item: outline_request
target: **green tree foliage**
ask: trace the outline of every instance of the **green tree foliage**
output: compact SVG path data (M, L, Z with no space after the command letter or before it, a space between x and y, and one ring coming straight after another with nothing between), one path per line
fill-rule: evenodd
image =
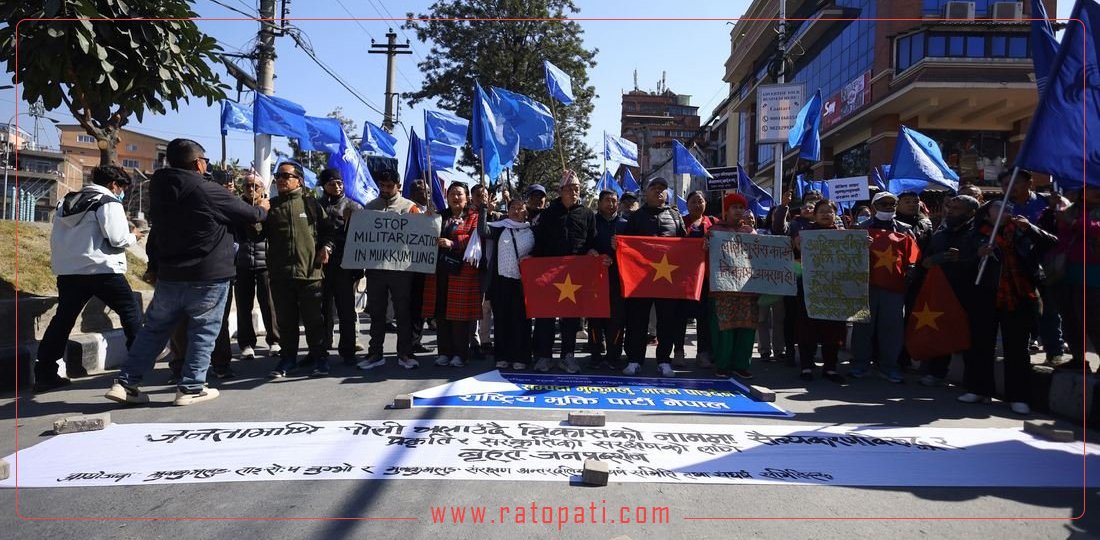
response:
M431 45L431 51L418 65L424 76L423 88L406 95L411 106L428 99L436 99L441 107L471 119L475 80L485 88L496 86L527 95L554 108L558 121L555 149L537 152L522 150L516 161L515 170L522 186L537 182L555 190L562 173L561 151L568 167L591 180L599 173L592 163L596 154L582 139L589 129L595 88L589 85L587 70L594 67L597 51L584 48L582 26L566 17L579 11L572 0L437 0L425 14L410 14L404 28L414 30L418 39ZM556 102L546 92L543 59L549 60L571 76L576 100L569 107ZM462 163L471 166L478 162L467 147ZM501 21L473 19L541 19L562 19Z
M176 111L181 102L188 102L190 97L204 98L209 106L225 97L227 87L211 69L209 62L217 62L216 52L221 50L214 39L202 33L192 20L160 21L99 21L95 19L185 19L195 17L189 0L47 0L31 2L13 1L0 3L0 19L7 24L0 29L0 58L21 88L21 98L29 102L41 99L47 110L57 109L64 105L89 135L96 137L101 151L101 164L115 163L119 131L133 115L139 122L146 112L165 114L167 106ZM78 20L31 20L73 18Z

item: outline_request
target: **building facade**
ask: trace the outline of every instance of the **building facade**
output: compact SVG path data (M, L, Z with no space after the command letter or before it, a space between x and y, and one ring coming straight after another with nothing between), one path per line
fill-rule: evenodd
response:
M0 125L0 150L3 179L3 187L0 193L0 218L10 220L33 221L49 221L59 200L71 191L80 189L82 182L79 166L68 160L58 147L35 139L30 133L12 124Z
M869 175L873 167L891 163L899 125L906 125L939 141L944 158L965 183L995 184L997 175L1011 164L1026 132L1038 98L1029 42L1029 3L980 0L963 2L943 0L787 0L787 27L786 82L802 83L806 100L820 89L823 101L821 161L807 165L815 178ZM776 157L773 144L755 143L757 87L775 82L779 69L776 21L746 19L778 18L780 0L756 0L731 32L731 53L725 65L724 79L730 86L731 97L726 107L726 139L738 142L725 145L726 162L741 162L760 186L772 185ZM784 181L789 182L797 153L784 145ZM1055 1L1046 0L1048 13L1055 13Z
M148 190L145 184L154 171L165 166L166 160L166 148L169 141L126 129L121 129L117 149L117 164L131 173L134 184L125 202L129 215L143 219L144 211L148 209ZM87 134L83 127L76 125L58 125L61 135L61 151L82 170L83 183L89 182L91 170L100 163L100 152L95 138Z
M622 94L621 137L638 144L639 167L630 167L632 174L640 182L644 182L647 177L664 176L675 184L674 189L678 187L681 195L692 187L683 179L673 177L671 160L673 139L686 143L697 136L701 125L697 107L691 105L691 96L678 94L664 87L663 82L655 93L637 89Z

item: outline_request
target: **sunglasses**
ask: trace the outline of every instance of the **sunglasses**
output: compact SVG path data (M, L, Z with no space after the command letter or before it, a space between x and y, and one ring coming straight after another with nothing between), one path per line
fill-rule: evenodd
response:
M210 164L210 158L200 157L195 160L196 161L203 161L206 165L208 168Z
M284 180L292 178L301 178L297 174L285 172L279 172L274 175L274 178L278 180Z

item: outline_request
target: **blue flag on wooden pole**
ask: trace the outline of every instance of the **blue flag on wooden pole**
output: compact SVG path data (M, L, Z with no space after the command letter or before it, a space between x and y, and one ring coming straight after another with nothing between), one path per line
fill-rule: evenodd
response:
M544 60L545 75L548 94L566 105L572 104L574 100L572 89L572 81L568 74L548 61Z

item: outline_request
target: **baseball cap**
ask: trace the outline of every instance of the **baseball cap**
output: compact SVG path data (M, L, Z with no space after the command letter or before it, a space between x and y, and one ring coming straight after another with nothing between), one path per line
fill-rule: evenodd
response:
M547 192L546 188L540 184L531 184L525 192L525 196L529 196L536 192L540 193L545 196Z
M899 198L892 193L888 191L883 191L878 193L873 197L872 202L872 206L881 200L886 199L890 199L895 201Z
M649 184L659 184L664 186L667 188L669 184L668 180L661 176L657 176L648 180L647 188Z

